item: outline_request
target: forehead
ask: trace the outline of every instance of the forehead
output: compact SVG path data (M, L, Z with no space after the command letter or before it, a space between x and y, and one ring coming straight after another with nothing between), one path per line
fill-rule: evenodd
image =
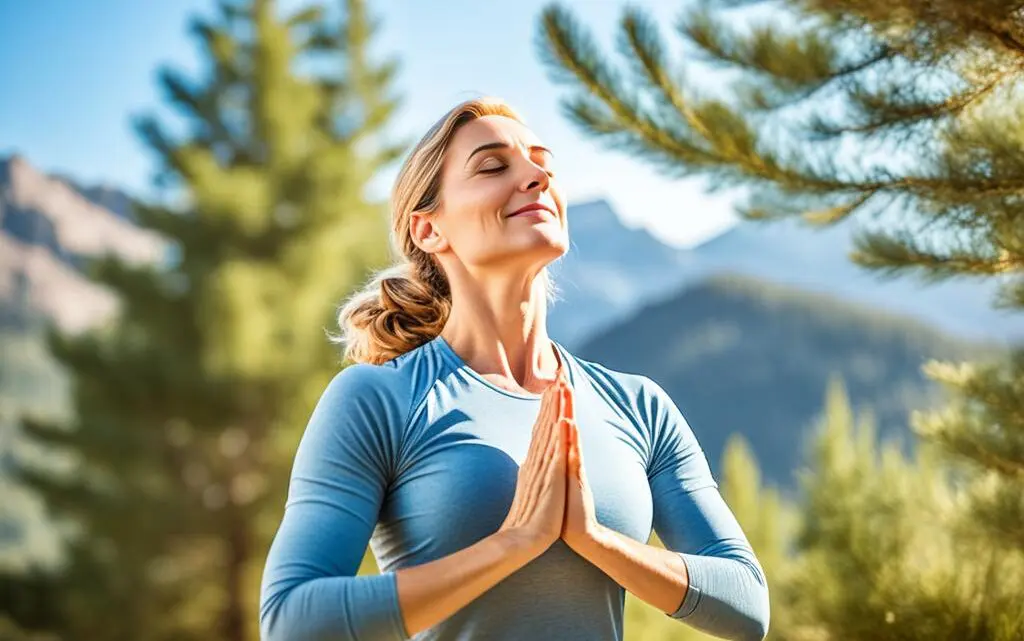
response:
M497 115L491 115L475 119L462 126L453 137L450 149L453 155L464 157L480 145L495 142L499 142L527 147L541 145L539 138L525 125L509 117Z

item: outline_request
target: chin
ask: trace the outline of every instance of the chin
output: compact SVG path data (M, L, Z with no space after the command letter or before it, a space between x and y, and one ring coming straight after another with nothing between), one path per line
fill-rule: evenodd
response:
M560 239L546 239L550 242L540 242L536 241L527 246L520 245L514 248L510 247L504 252L500 252L504 256L494 255L494 259L510 268L532 270L545 267L559 259L567 253L568 244L565 238Z
M568 242L563 240L558 242L553 242L546 246L544 254L548 264L561 258L568 252Z

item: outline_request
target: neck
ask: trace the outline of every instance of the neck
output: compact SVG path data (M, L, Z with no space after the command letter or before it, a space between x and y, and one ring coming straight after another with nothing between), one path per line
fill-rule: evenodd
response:
M483 375L505 378L528 390L543 388L555 379L559 363L546 330L546 293L543 280L539 275L525 280L521 278L491 278L484 282L469 279L451 283L453 296L451 313L440 334L473 370Z

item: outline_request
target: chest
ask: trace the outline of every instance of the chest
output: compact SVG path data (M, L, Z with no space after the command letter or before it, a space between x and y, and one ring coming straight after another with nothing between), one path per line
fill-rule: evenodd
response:
M458 406L452 409L442 397L428 400L412 423L402 454L402 467L388 495L380 520L392 547L404 547L415 541L425 555L418 562L456 552L496 531L507 514L514 498L519 469L527 454L540 401L483 393L460 396ZM577 389L577 417L587 474L599 520L603 525L645 542L651 531L652 506L646 471L649 449L633 421L588 389Z

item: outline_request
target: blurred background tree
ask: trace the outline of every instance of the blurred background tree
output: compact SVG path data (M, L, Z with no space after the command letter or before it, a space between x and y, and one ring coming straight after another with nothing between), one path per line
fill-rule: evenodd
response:
M371 62L368 51L376 27L360 0L285 15L271 0L220 1L212 17L194 19L190 29L203 50L204 76L193 79L167 68L159 74L168 105L181 117L180 127L167 128L154 116L139 117L136 130L156 155L167 202L136 204L139 226L159 233L170 242L170 264L142 267L109 257L94 261L89 272L118 295L124 306L115 323L76 338L52 331L52 350L72 374L76 412L69 424L40 420L25 420L26 435L72 461L65 466L24 466L17 473L41 491L53 513L79 530L69 541L70 561L59 575L33 574L12 582L5 604L11 637L116 640L257 639L258 586L266 551L279 521L293 454L311 406L342 363L325 336L341 298L388 258L386 208L365 196L368 181L402 152L385 131L397 103L390 90L396 64Z
M895 442L879 443L873 417L865 412L855 416L841 380L830 381L824 412L807 454L807 465L802 473L801 526L795 542L796 553L785 581L775 585L773 597L785 604L789 625L777 638L797 640L826 639L873 640L886 639L984 640L1019 638L1024 631L1024 617L1018 599L1024 588L1024 564L1021 557L1000 555L999 549L960 530L964 496L946 476L939 448L927 441L909 458Z
M538 44L554 79L573 90L562 105L576 125L614 149L636 155L673 176L704 176L712 188L742 187L749 196L738 212L752 221L799 217L809 224L830 225L852 217L875 222L860 231L851 259L886 278L910 273L927 282L956 277L996 278L1001 286L995 304L1017 314L1024 306L1024 174L1021 80L1024 74L1024 14L1018 3L993 0L965 3L954 0L795 0L783 3L708 0L689 4L676 26L687 56L713 68L718 96L693 81L692 69L676 63L653 21L639 8L624 13L617 41L626 66L620 69L606 60L590 33L565 7L552 6L542 14ZM926 372L950 390L950 403L942 411L914 413L914 430L948 453L946 472L956 477L956 516L938 521L935 538L955 537L955 547L968 546L962 573L985 572L994 553L1003 568L970 594L955 586L928 601L934 621L958 622L963 611L949 597L983 601L976 612L995 612L1000 595L1022 585L1020 558L1024 550L1024 347L1008 345L994 361L964 364L930 362ZM1019 638L1024 632L1019 609L960 629L964 637L936 635L932 626L914 627L926 617L893 611L892 638ZM886 501L901 498L882 486L865 496L851 483L843 491L880 500L872 514L898 528L914 512L911 498L887 509ZM841 627L825 605L809 609L833 638L885 638L885 631L865 636ZM917 600L907 581L923 574L900 574L902 589L885 595ZM832 551L850 555L867 542L850 539ZM890 562L898 569L905 542L893 541ZM849 574L859 587L845 595L859 595L866 579ZM815 598L830 599L828 590L812 591ZM852 610L844 625L862 620ZM947 572L938 558L933 571Z

